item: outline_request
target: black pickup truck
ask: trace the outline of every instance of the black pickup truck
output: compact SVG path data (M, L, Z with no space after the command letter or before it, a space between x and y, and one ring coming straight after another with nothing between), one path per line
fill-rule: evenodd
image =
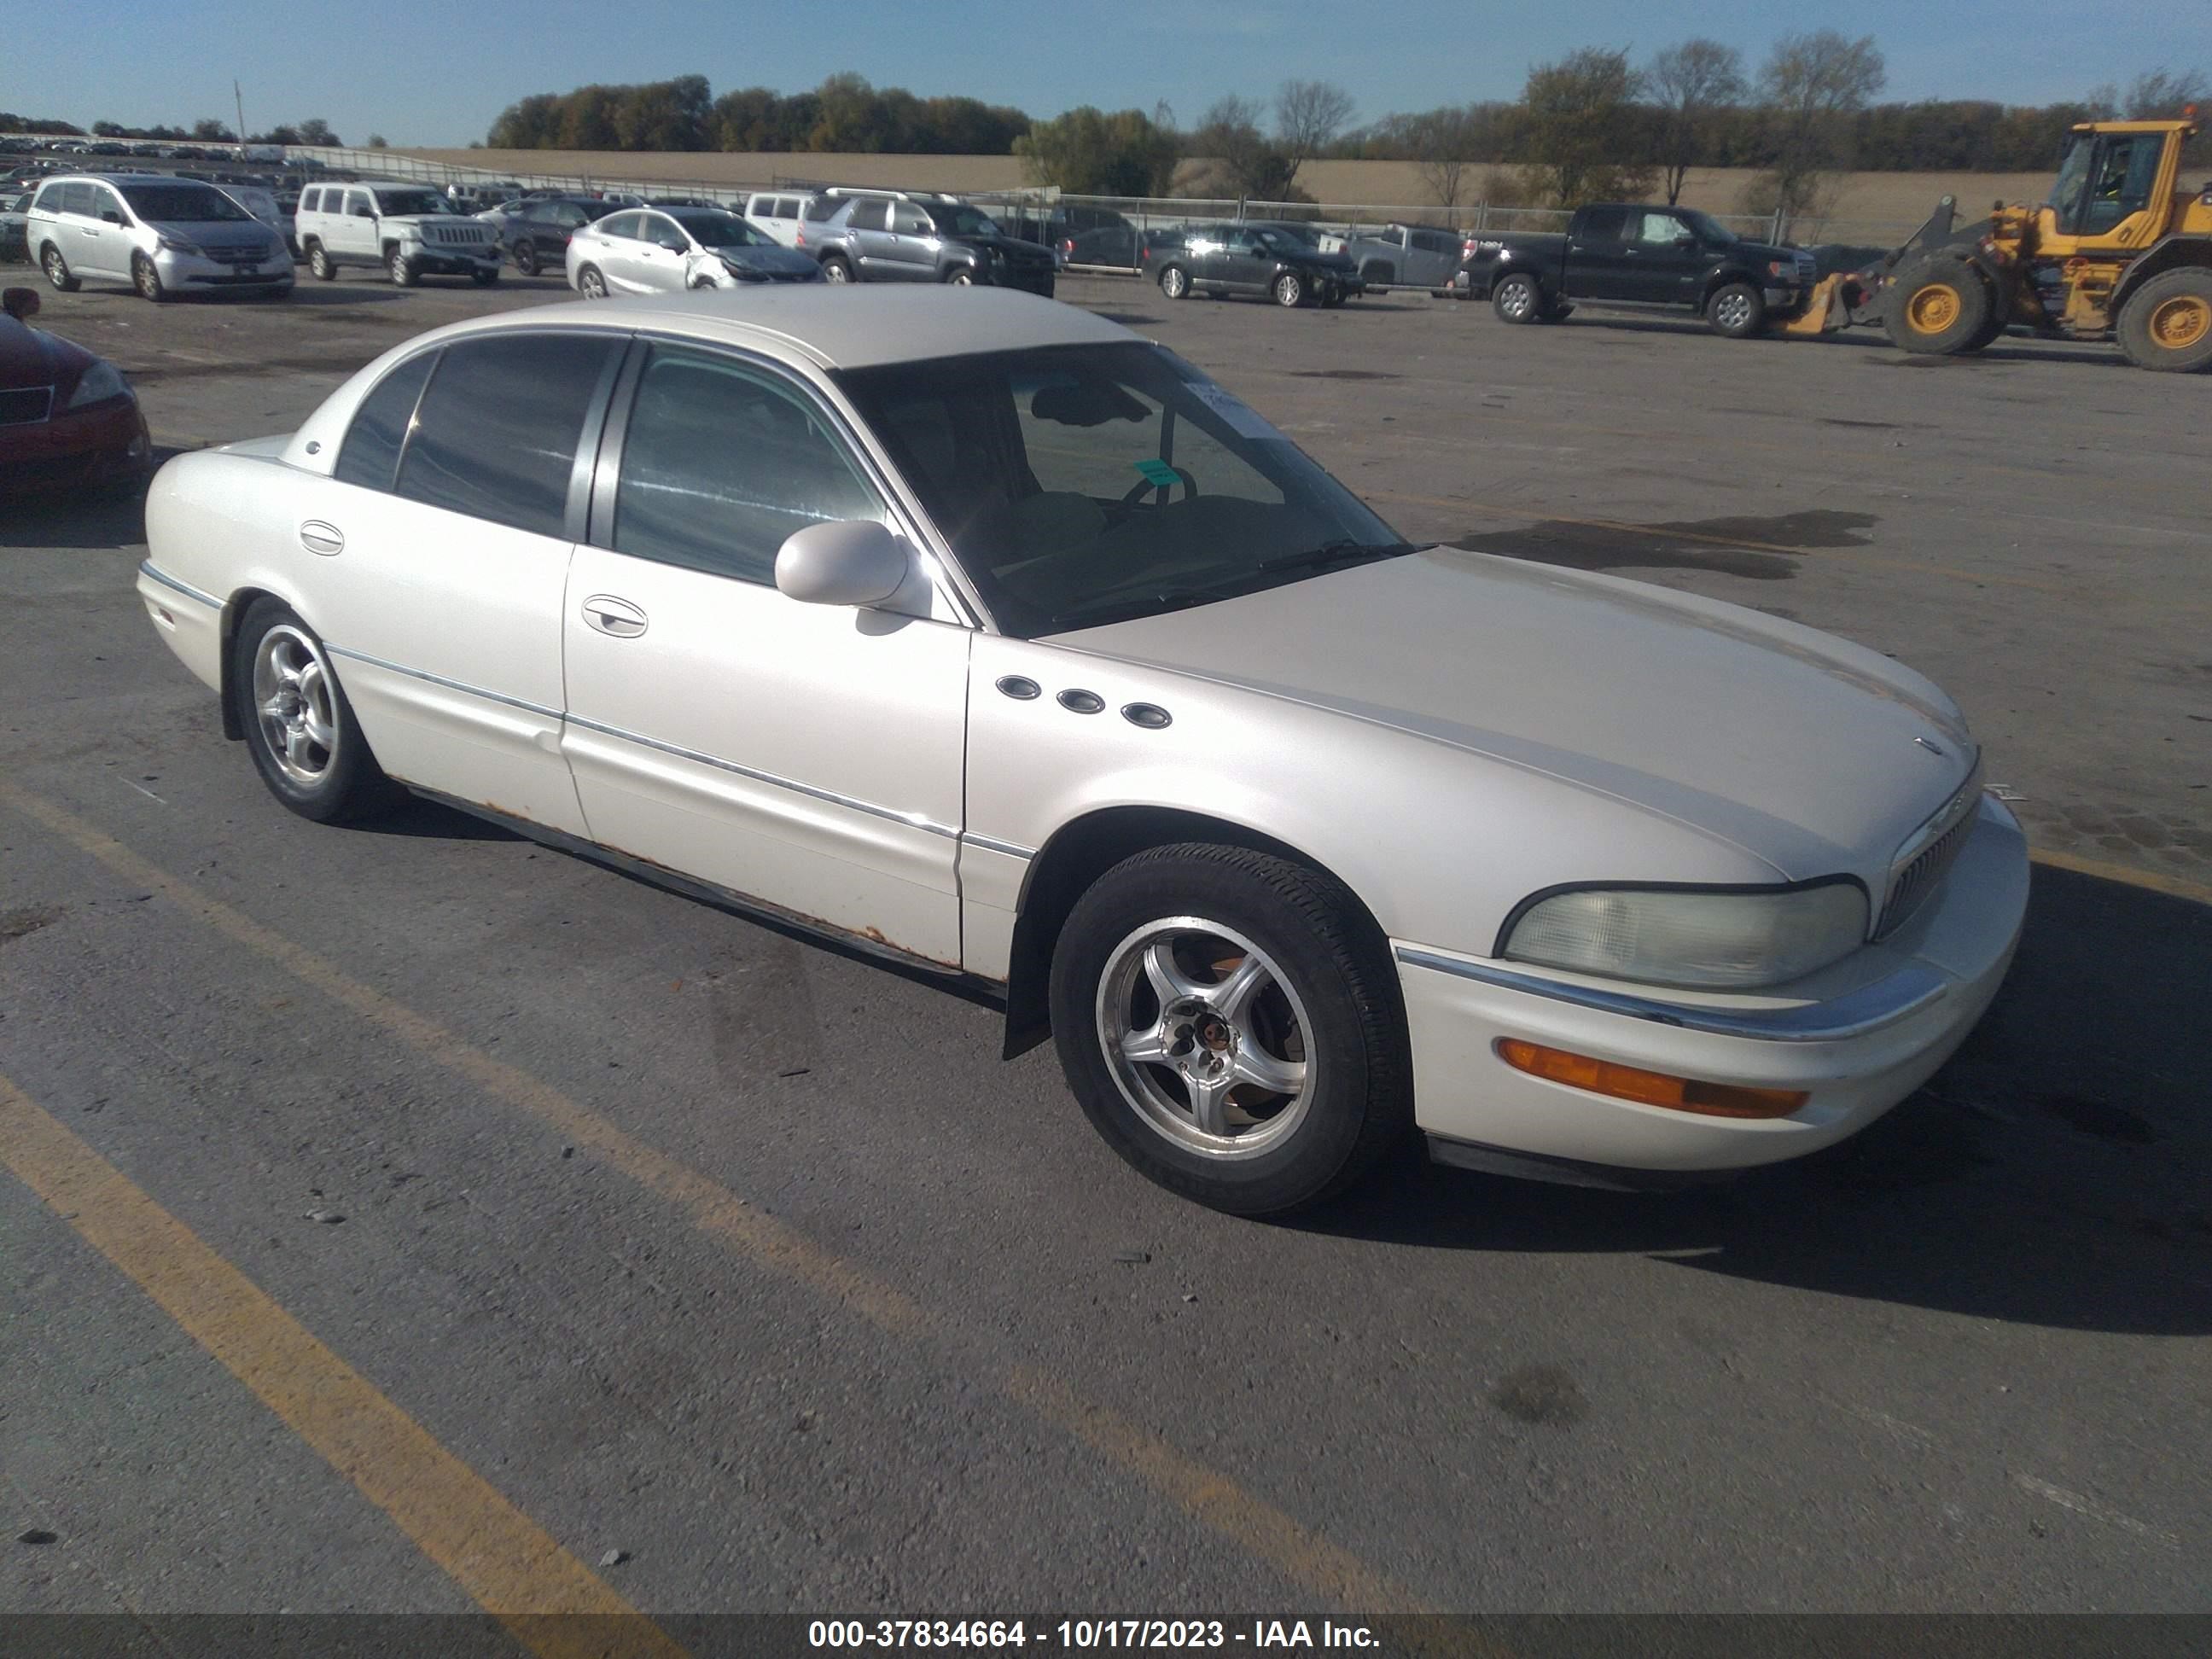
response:
M1470 235L1453 286L1467 298L1489 297L1501 319L1517 324L1558 320L1577 304L1685 308L1704 317L1714 331L1733 339L1757 335L1775 318L1790 316L1802 307L1814 283L1814 263L1809 252L1742 240L1704 212L1675 207L1603 204L1577 210L1564 234Z

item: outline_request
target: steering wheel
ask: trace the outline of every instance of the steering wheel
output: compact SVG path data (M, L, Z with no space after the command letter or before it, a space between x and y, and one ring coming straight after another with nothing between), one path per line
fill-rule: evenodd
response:
M1124 511L1133 510L1147 492L1173 486L1162 486L1150 478L1145 478L1126 493L1119 504ZM1182 467L1171 467L1182 488L1186 502L1195 496L1198 492L1194 477Z

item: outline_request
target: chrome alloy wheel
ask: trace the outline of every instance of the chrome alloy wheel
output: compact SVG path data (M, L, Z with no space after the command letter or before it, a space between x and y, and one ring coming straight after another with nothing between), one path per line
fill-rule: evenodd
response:
M1738 289L1723 293L1716 301L1713 309L1713 320L1721 329L1731 332L1739 331L1748 326L1752 317L1753 307L1750 296Z
M1096 1009L1098 1036L1109 1071L1125 1098L1150 1127L1178 1146L1211 1158L1237 1158L1258 1155L1280 1145L1297 1131L1315 1098L1316 1067L1306 1049L1310 1021L1296 992L1278 966L1248 939L1220 923L1192 915L1154 921L1129 933L1112 952L1099 984Z
M336 760L338 733L333 678L316 643L302 631L282 623L266 632L255 652L252 692L263 738L281 772L291 783L312 789L330 775Z
M1537 296L1533 286L1524 282L1509 283L1499 301L1499 308L1512 320L1521 320L1528 316L1535 308Z

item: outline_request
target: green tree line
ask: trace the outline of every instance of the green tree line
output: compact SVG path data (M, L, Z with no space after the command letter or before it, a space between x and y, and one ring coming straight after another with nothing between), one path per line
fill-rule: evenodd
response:
M908 154L1007 154L1031 122L1022 111L963 97L920 98L901 88L878 88L856 73L831 76L814 90L787 95L757 86L713 95L705 76L690 76L658 82L617 86L595 85L527 97L509 106L493 122L484 142L488 148L670 151L750 150Z

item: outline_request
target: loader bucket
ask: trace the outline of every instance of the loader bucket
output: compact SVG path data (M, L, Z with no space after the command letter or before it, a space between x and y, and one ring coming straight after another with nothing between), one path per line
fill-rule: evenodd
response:
M1816 285L1802 312L1779 324L1778 331L1785 335L1814 337L1840 331L1851 325L1854 309L1863 304L1867 296L1863 278L1856 272L1839 272L1824 278Z

